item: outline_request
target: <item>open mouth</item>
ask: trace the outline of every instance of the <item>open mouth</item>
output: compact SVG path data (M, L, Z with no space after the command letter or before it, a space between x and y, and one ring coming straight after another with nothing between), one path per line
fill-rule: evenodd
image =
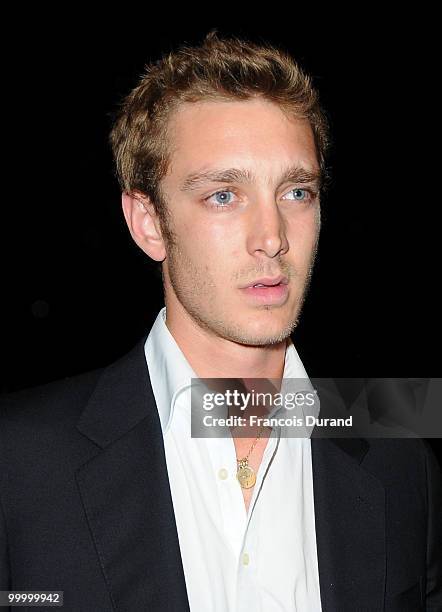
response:
M281 285L281 283L277 283L273 285L258 284L254 285L253 284L253 288L259 287L270 288L268 287L273 287Z
M260 283L243 288L241 291L250 298L255 301L262 304L283 304L287 299L289 288L287 283L280 282L272 285L268 285Z

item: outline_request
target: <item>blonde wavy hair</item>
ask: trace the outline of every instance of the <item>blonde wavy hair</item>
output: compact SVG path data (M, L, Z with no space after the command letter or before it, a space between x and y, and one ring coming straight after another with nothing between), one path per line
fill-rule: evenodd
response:
M313 132L322 178L322 187L328 177L326 162L330 139L328 118L320 105L317 90L313 87L311 77L306 74L288 53L269 44L258 44L236 38L220 38L215 29L208 33L200 46L184 46L163 56L157 61L145 66L145 71L138 84L122 101L115 115L110 137L118 181L123 192L132 193L141 192L149 197L160 219L167 238L167 208L160 184L168 169L171 144L167 133L168 119L180 103L205 100L244 100L260 97L278 104L282 110L292 116L309 120Z

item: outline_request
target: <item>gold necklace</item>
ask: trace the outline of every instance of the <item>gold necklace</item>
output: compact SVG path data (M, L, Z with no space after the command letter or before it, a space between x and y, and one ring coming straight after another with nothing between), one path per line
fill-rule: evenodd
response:
M237 460L238 467L237 472L237 479L243 489L248 489L254 486L256 482L256 476L255 472L252 467L248 465L248 459L254 448L264 429L264 426L261 426L261 428L247 455L242 459Z

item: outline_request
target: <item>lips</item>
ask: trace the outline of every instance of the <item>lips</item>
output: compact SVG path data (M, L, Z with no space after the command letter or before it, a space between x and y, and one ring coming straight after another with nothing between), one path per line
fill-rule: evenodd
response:
M288 284L288 278L282 275L273 278L267 277L257 279L241 288L256 287L272 287L281 284L285 285Z
M248 301L249 305L263 307L261 306L272 307L282 306L287 302L289 293L289 286L286 277L276 277L272 279L268 278L255 280L254 282L240 289L241 293Z

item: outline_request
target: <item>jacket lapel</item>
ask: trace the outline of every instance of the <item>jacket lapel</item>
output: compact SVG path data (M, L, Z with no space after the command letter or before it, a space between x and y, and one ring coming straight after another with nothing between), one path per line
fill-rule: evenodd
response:
M98 558L116 611L163 609L179 612L190 610L188 600L168 476L161 428L144 354L145 337L126 355L105 369L77 425L78 430L98 446L97 454L78 470L76 478Z
M322 608L323 612L331 612L337 610L383 610L386 562L385 525L385 493L383 484L359 465L370 447L365 439L343 439L319 438L314 430L311 441L317 548Z

